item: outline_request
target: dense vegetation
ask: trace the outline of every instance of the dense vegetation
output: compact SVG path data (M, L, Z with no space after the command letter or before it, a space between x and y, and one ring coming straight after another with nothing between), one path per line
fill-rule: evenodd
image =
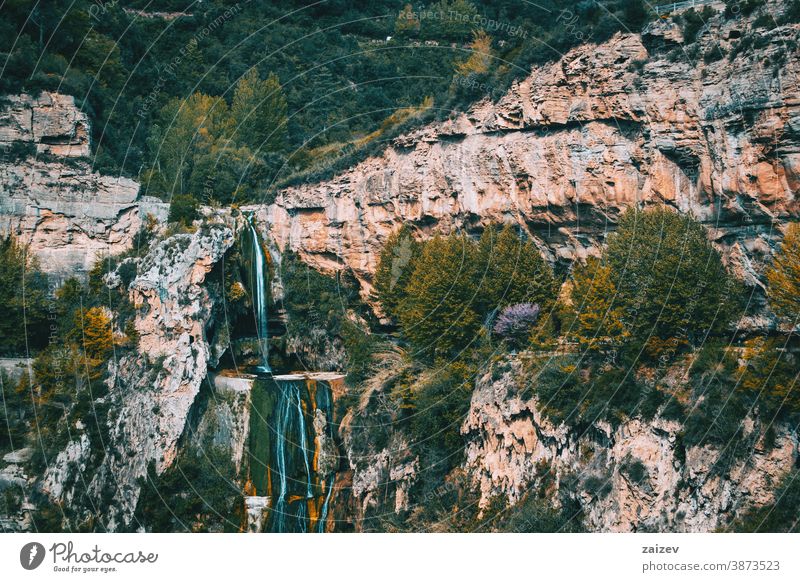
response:
M402 0L299 2L292 0L244 3L232 0L160 2L157 10L179 13L167 18L133 12L155 10L150 2L123 0L113 2L12 0L4 3L0 34L0 56L5 64L0 79L0 94L54 90L74 95L93 120L94 166L135 176L157 167L161 155L154 127L166 135L170 112L196 94L226 101L242 132L260 132L261 118L271 124L262 104L237 107L235 89L239 80L250 75L281 86L274 99L285 99L288 120L275 137L287 137L283 148L260 138L242 140L260 164L265 157L269 172L284 178L303 169L323 174L335 168L331 156L345 158L382 143L391 133L420 115L442 116L486 94L497 98L513 79L526 74L532 64L551 60L576 43L602 40L620 29L639 29L648 17L642 1L614 0L600 4L566 0L544 0L534 5L517 0L492 1L442 0L413 8ZM248 167L238 145L220 155L236 162L237 182L255 186L264 176ZM203 197L196 184L190 182L168 192Z
M684 428L679 448L710 444L724 450L715 470L722 470L749 450L758 438L773 439L775 423L800 421L800 400L797 396L797 359L784 337L748 339L738 358L731 346L736 338L732 322L744 313L743 293L706 237L705 228L692 218L661 207L645 211L631 210L624 214L601 256L574 266L560 297L554 276L534 245L511 228L487 228L478 241L460 233L418 242L409 224L389 238L381 255L375 278L376 296L388 316L396 322L398 339L407 344L409 357L416 362L416 379L400 380L392 390L422 460L422 474L432 487L459 462L463 444L459 433L476 378L491 365L496 379L504 372L497 359L507 350L528 349L521 380L522 397L536 396L550 418L587 431L598 419L617 424L633 417L653 418L656 414L682 421ZM770 299L778 312L790 318L794 313L798 247L792 226L769 272ZM744 434L741 420L748 415L758 419L755 431ZM676 383L669 373L675 369L688 369L688 381Z
M4 315L0 320L0 356L23 354L38 350L46 344L49 324L47 319L50 296L47 277L40 271L37 259L12 234L0 238L0 303L4 310Z

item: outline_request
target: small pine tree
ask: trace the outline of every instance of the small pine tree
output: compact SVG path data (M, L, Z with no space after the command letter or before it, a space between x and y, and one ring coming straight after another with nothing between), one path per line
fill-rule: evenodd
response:
M456 355L474 339L482 321L474 307L475 302L476 244L464 235L453 235L448 237L438 236L426 242L418 259L414 262L415 266L407 287L407 293L398 310L403 334L414 348L416 357L424 361L432 361L438 356L450 357Z
M788 228L781 246L766 274L769 285L769 302L776 314L788 319L796 326L800 320L800 223L793 223Z
M84 352L89 359L97 361L104 359L113 346L113 334L111 324L111 319L107 313L107 310L101 307L93 307L78 313L78 321L76 321L76 325L81 334L81 338L80 342Z
M571 321L568 328L567 336L578 342L582 349L592 351L603 351L620 345L629 335L623 321L623 310L616 301L617 291L612 279L611 269L596 258L589 258L585 266L579 266L574 270L569 294Z
M491 38L485 31L474 31L473 35L473 39L469 46L470 53L468 58L464 62L457 63L456 70L459 75L466 76L472 74L482 74L487 72L490 68L492 63Z
M414 263L420 252L420 245L414 238L408 225L404 224L401 229L390 235L382 250L373 280L376 297L380 302L386 314L393 318L397 318L397 309L406 295L407 287L414 268Z

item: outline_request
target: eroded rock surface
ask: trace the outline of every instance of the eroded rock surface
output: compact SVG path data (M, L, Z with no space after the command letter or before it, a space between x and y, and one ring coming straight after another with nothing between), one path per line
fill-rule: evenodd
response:
M279 245L297 251L305 261L326 270L350 267L363 284L366 298L381 247L403 221L412 221L424 234L479 227L492 222L516 222L529 231L550 260L566 262L597 253L606 233L628 206L663 203L696 215L711 228L711 236L741 279L758 286L762 265L785 222L800 215L796 193L800 184L800 111L797 52L789 50L798 34L798 25L781 26L772 30L754 29L747 19L725 20L721 14L712 18L693 59L681 54L680 32L671 20L655 24L642 34L619 34L603 44L577 47L556 62L536 68L496 103L482 102L449 120L437 122L400 137L378 157L370 158L328 181L279 191L275 204L253 208ZM759 43L737 54L706 64L701 55L718 44L725 55L732 54L743 31L756 35Z
M38 97L23 95L6 97L0 108L0 154L4 160L0 167L0 230L18 235L40 259L41 266L46 272L65 277L87 273L100 254L116 254L129 248L146 215L150 214L160 221L166 220L168 205L150 197L139 197L139 184L127 177L103 175L92 170L88 116L76 106L73 96L44 92Z
M486 508L493 497L503 497L513 504L547 480L553 483L552 498L563 485L567 494L577 498L583 507L586 527L594 531L680 531L709 532L726 525L744 510L773 503L775 484L793 468L798 456L798 434L787 426L777 426L774 446L768 447L758 441L726 469L720 471L718 462L725 451L711 446L682 448L679 437L682 427L678 422L658 418L647 421L634 417L614 429L605 423L596 423L592 430L580 433L563 425L556 425L541 414L541 405L534 398L526 399L521 394L524 373L518 361L511 360L503 374L493 380L491 371L478 381L462 432L467 441L465 468L481 494L481 506ZM747 421L744 442L753 431L753 421Z

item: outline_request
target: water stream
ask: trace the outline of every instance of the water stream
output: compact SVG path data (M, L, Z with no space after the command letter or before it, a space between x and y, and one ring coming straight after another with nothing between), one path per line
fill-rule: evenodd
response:
M250 465L251 479L257 496L269 497L269 514L266 529L273 532L325 532L328 520L336 467L331 382L341 381L340 375L308 373L259 378L253 389L250 436Z
M268 321L267 278L269 270L265 254L259 239L253 220L248 222L251 237L253 264L253 279L251 287L253 288L253 305L259 349L261 353L262 364L256 367L256 371L260 373L272 373L268 360L269 349L268 344Z

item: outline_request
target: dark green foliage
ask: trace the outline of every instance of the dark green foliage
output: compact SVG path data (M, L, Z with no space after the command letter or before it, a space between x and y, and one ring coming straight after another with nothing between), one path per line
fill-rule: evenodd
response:
M198 210L199 202L192 194L176 194L171 198L168 221L187 225L191 225L193 221L199 218Z
M582 522L584 516L579 501L563 496L560 502L560 507L554 506L553 500L530 493L515 505L497 511L490 523L491 531L514 533L580 533L585 531Z
M323 329L333 336L339 334L349 307L358 302L357 286L347 273L340 271L331 276L322 273L304 263L294 253L288 252L283 255L280 267L280 276L284 286L284 296L281 306L287 310L287 330L290 335L301 338L310 336L312 328Z
M477 263L477 284L478 288L476 306L479 314L487 314L509 305L527 303L537 304L544 313L548 313L559 290L551 269L532 242L516 232L513 226L507 225L500 230L491 226L485 229L478 244Z
M717 13L711 6L705 6L699 12L692 8L682 13L675 19L681 21L684 39L685 43L691 43L695 41L699 32L703 28L710 18Z
M446 0L412 8L443 11L441 17L425 18L392 40L405 1L312 3L301 7L283 0L272 2L160 2L157 7L145 1L105 2L90 0L15 0L4 4L0 27L0 56L5 64L0 89L2 94L56 90L76 96L91 117L96 169L134 174L152 162L155 153L146 142L159 111L173 98L186 98L193 92L222 97L230 104L237 80L257 64L261 80L273 73L280 79L289 114L288 151L295 152L287 166L269 170L281 180L300 170L326 171L329 162L349 150L343 147L376 130L397 109L418 105L425 96L433 96L441 117L485 94L485 89L465 95L451 89L455 63L464 60L466 43L482 22L474 22L474 15L505 25L501 28L488 27L498 58L485 82L493 97L502 93L514 79L529 74L531 65L555 59L580 42L601 42L619 30L639 30L648 18L644 1L611 0L602 4L572 0L542 3L543 8L518 0ZM146 10L186 11L192 15L175 19L141 18L122 10L130 5ZM354 146L358 157L386 142L374 140L365 147ZM435 46L411 44L426 40L435 41Z
M243 500L240 486L234 481L235 471L230 456L223 451L212 448L196 453L188 452L177 459L174 465L158 477L152 465L148 468L147 477L140 479L141 493L134 517L133 523L145 528L149 532L237 532L241 527Z
M424 473L423 480L430 484L447 473L462 462L464 443L460 430L469 408L474 382L474 368L461 363L455 363L428 372L429 376L416 386L411 396L412 411L410 415L411 433L413 437L412 448L420 453L420 467Z
M387 315L397 319L399 305L407 293L407 288L415 267L415 261L420 254L421 244L413 238L411 227L406 223L399 230L390 236L382 250L373 280L376 295Z
M727 530L739 533L797 533L800 529L800 469L795 468L788 472L775 491L775 502L762 507L753 508L746 512L743 516L732 523Z
M11 234L0 237L0 303L3 307L3 316L0 320L0 355L23 355L42 348L47 344L49 328L47 317L49 305L48 301L49 289L48 278L39 269L38 262L28 251L27 247L19 243Z
M687 409L683 421L684 428L683 443L685 447L712 445L721 449L721 455L714 467L714 471L722 472L735 461L747 453L752 442L744 442L742 420L750 410L737 388L738 378L736 360L719 343L711 342L701 350L690 370L691 405Z
M658 393L648 393L636 378L633 370L626 367L615 367L607 368L593 367L581 368L577 359L568 356L546 360L532 371L532 376L529 382L548 415L558 422L565 422L573 426L586 427L599 420L609 420L614 425L634 415L643 413L643 406L650 398L659 397ZM651 413L658 407L650 404L648 408Z
M369 325L372 315L358 296L358 285L350 273L346 271L339 271L332 275L326 275L310 267L290 251L283 255L280 268L280 277L284 287L284 296L281 305L287 312L287 336L283 341L290 340L300 344L311 353L323 354L334 341L341 340L347 355L346 369L348 376L347 380L351 385L365 378L370 369L373 354L380 342L370 332Z
M426 242L418 258L399 311L399 319L404 337L408 339L414 350L414 356L422 361L431 362L437 357L454 357L472 342L482 321L475 309L477 299L476 274L476 244L465 236L461 236L437 237Z
M708 241L705 229L693 218L662 208L645 211L628 210L620 220L617 232L610 236L605 256L617 291L616 304L622 308L622 320L633 340L644 344L651 355L665 349L700 343L709 335L718 334L725 330L737 308L739 292L723 265L719 254Z

